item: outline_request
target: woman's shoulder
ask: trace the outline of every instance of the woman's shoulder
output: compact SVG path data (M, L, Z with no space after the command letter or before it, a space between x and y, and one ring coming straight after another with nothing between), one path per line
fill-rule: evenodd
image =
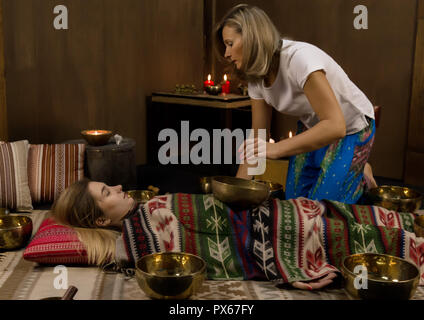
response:
M319 47L313 44L307 42L301 41L297 41L289 39L283 39L283 43L281 52L284 57L284 55L290 57L291 57L295 55L306 54L308 53L323 52Z

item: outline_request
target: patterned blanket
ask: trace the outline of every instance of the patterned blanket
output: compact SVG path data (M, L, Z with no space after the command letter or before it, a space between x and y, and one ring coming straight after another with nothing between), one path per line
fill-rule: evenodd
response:
M271 199L251 211L235 212L211 195L172 194L156 197L139 208L136 213L125 219L121 240L124 244L126 260L133 263L146 254L168 251L187 252L201 256L207 263L208 278L215 280L269 280L279 283L290 283L296 281L308 281L322 277L331 272L339 272L344 257L351 254L363 252L385 253L401 257L415 264L421 271L420 285L424 285L424 238L417 238L413 232L413 214L395 212L373 206L349 205L332 201L314 201L303 198L288 200Z

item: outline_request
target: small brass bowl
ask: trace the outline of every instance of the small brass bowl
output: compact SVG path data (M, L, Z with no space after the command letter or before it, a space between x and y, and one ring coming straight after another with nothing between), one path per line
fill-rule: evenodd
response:
M406 187L392 186L381 186L369 190L367 196L373 205L383 207L389 210L400 212L414 212L420 208L423 199L423 195L412 189Z
M210 85L205 88L205 89L207 93L213 95L217 95L221 93L222 92L222 88L221 85Z
M82 131L81 132L81 136L82 135L89 145L96 146L102 146L107 144L112 136L112 131L108 130L84 130Z
M139 285L146 295L154 299L187 299L198 291L206 277L206 264L204 260L196 255L180 252L167 252L163 253L158 253L147 255L139 259L136 264L136 278Z
M212 184L211 186L212 181L212 177L201 177L199 180L201 189L203 193L208 194L212 193Z
M417 216L414 220L414 233L419 237L424 237L424 215L419 215L421 216Z
M31 218L21 215L4 215L0 217L0 250L13 250L21 248L25 246L30 238L32 234L33 228L33 224Z
M266 184L254 181L227 176L218 176L212 178L212 192L216 198L226 204L232 209L236 211L250 209L259 205L269 198L271 192L269 186Z
M143 203L143 204L147 202L156 196L156 195L153 191L147 190L129 190L131 191L127 191L128 196L134 199L138 202Z
M345 281L345 287L348 293L355 298L368 300L385 299L407 300L413 297L416 291L419 281L420 274L418 268L411 263L403 259L394 256L383 254L361 253L348 256L344 259L341 270ZM364 266L367 274L367 288L363 287L363 280L358 280L366 274L363 270L354 270L358 266ZM355 278L357 283L362 286L362 288L355 288Z

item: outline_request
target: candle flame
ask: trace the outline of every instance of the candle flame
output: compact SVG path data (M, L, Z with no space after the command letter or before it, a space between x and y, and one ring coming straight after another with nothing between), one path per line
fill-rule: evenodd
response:
M208 77L208 81L212 80L211 79L211 74L209 74Z
M289 133L289 138L292 138L293 135L291 130Z
M269 143L275 143L275 140L274 140L271 138L270 137Z
M224 77L224 81L227 81L227 75L225 73Z

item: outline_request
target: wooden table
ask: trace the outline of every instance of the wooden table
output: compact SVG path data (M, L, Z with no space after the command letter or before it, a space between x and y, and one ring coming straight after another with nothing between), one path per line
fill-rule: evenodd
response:
M170 92L156 92L152 94L150 103L147 104L147 144L148 152L147 156L149 164L158 164L157 153L160 147L158 140L158 135L162 128L170 128L179 132L181 121L190 121L190 131L198 128L203 128L207 130L219 129L223 129L227 128L231 130L238 128L245 130L251 128L251 102L249 97L240 95L232 94L221 95L215 96L203 93L195 94L182 94Z
M224 127L231 129L232 127L232 109L250 108L251 104L249 96L245 96L233 94L219 95L216 96L203 93L195 94L182 94L162 92L157 92L152 94L152 102L183 105L187 106L215 108L220 109L224 109L225 118Z

